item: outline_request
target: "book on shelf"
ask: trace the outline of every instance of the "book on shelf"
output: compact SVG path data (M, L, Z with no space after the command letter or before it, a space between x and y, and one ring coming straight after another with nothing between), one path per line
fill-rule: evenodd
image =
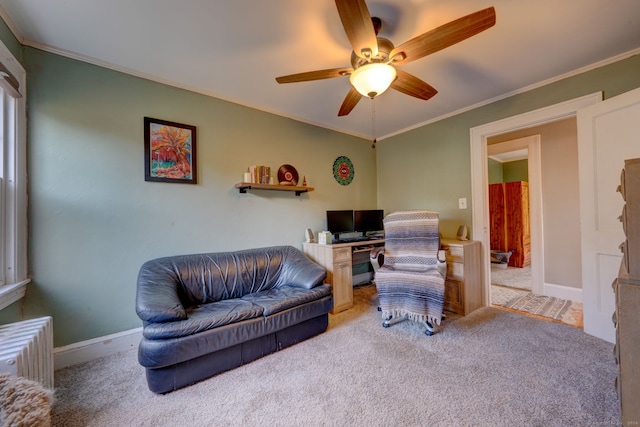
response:
M269 166L258 165L248 166L248 171L250 175L251 179L251 183L268 184L270 183L270 179L271 169Z

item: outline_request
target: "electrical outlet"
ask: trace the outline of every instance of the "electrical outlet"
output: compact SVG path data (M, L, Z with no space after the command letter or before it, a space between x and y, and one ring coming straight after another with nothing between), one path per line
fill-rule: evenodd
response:
M460 198L458 199L459 203L459 209L467 209L467 199L465 198Z

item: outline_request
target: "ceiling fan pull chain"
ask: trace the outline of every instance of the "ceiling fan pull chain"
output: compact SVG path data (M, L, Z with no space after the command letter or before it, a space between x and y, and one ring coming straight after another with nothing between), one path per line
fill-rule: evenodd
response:
M372 104L372 133L373 139L372 143L371 148L374 149L376 148L377 138L376 140L375 120L375 98L371 98Z

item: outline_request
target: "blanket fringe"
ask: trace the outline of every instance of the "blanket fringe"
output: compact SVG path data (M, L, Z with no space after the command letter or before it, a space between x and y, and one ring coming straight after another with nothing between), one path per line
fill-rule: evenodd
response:
M441 321L441 316L437 316L407 312L409 311L398 309L391 310L382 310L382 318L385 319L391 316L394 318L398 318L405 317L412 321L422 323L428 322L434 325L440 325Z

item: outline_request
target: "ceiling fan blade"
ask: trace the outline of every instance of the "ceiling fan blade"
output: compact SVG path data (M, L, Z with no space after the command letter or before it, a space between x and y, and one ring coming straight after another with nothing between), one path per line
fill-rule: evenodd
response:
M346 68L338 68L330 69L299 73L290 75L277 77L276 80L279 84L285 83L289 83L309 81L333 78L346 76L350 74L354 69L348 67Z
M397 47L391 52L390 57L399 54L404 54L395 60L393 64L404 64L421 58L462 41L483 31L495 25L496 20L495 9L490 7L479 11L450 22L418 36L404 43Z
M428 100L439 92L427 83L408 73L398 69L397 72L397 78L392 83L390 87L400 92L421 99Z
M376 35L369 11L364 0L335 0L336 5L346 34L356 55L365 58L378 55L378 48Z
M338 116L344 116L349 114L357 104L363 96L352 86L350 90L345 98L341 106L339 111Z

